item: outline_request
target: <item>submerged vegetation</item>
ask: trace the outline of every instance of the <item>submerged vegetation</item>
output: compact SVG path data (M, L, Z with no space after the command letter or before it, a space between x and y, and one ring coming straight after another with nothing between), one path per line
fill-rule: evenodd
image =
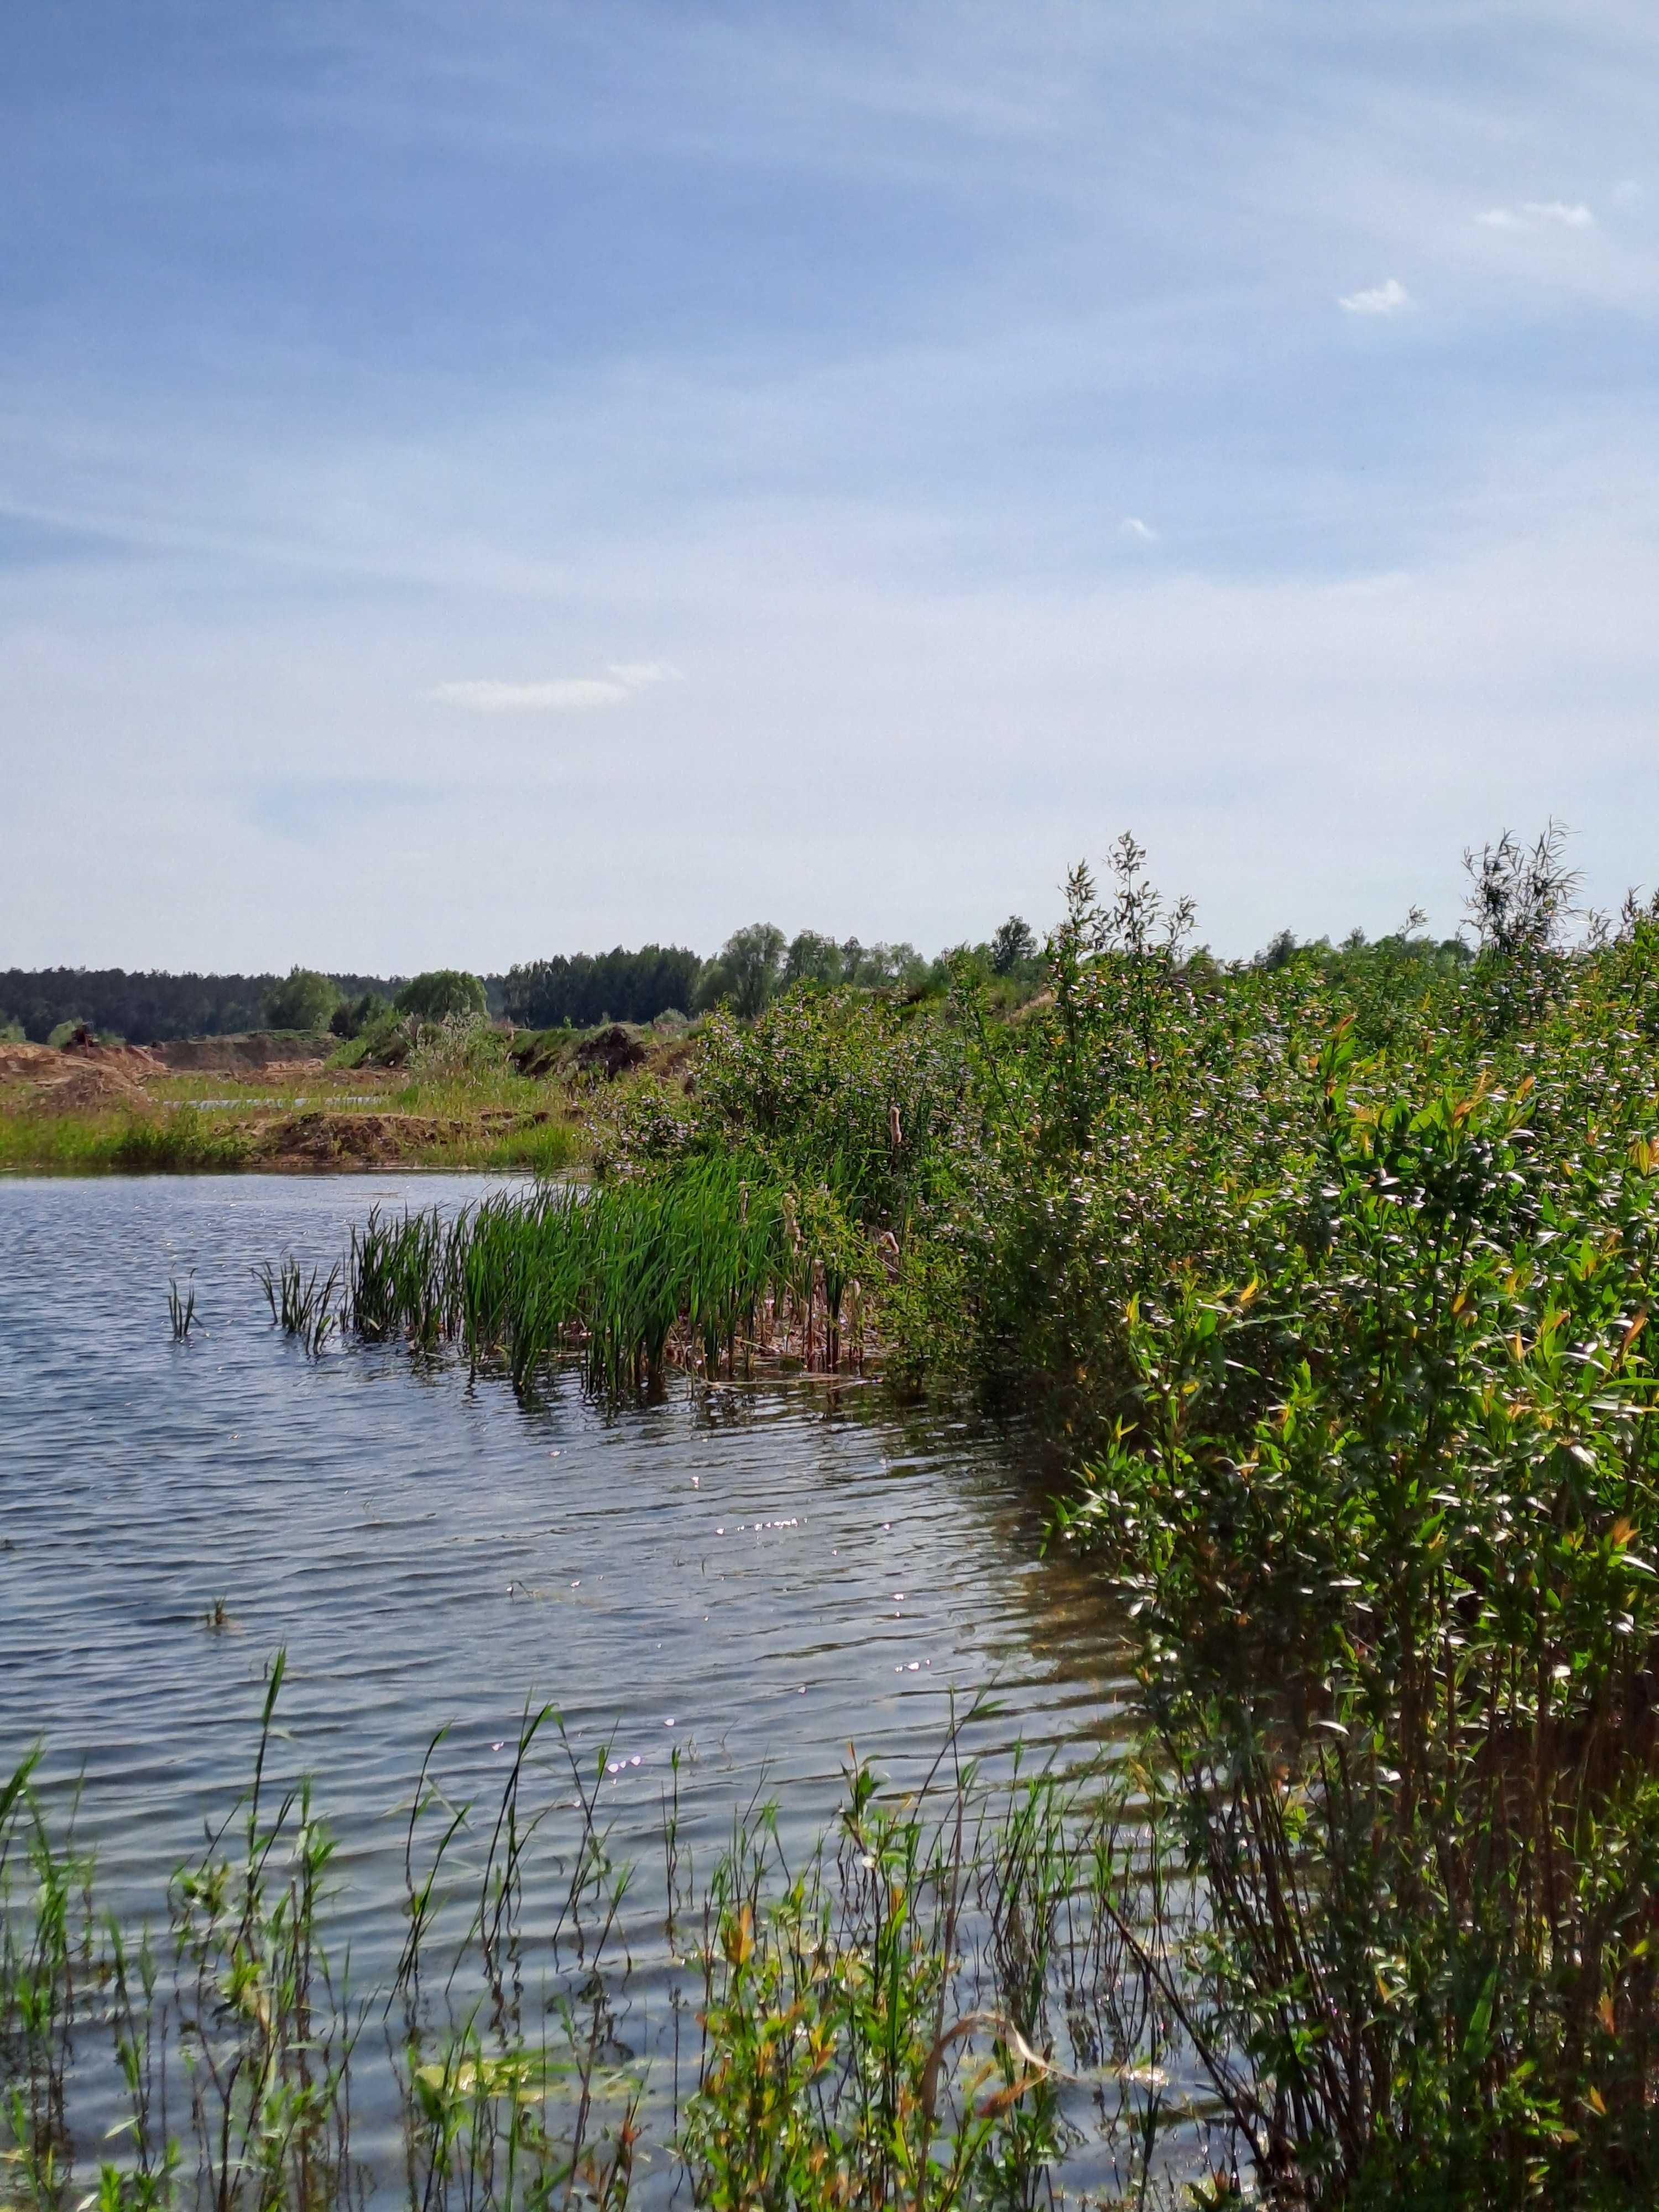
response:
M666 1917L649 1942L661 2016L642 2050L629 1885L599 1805L607 1755L579 1756L551 1708L526 1711L498 1799L475 1805L446 1786L441 1730L404 1806L404 1936L390 1987L353 1988L332 1909L345 1890L328 1824L304 1781L279 1777L281 1653L268 1671L250 1786L167 1886L164 1926L128 1928L100 1910L96 1864L46 1818L28 1757L0 1789L0 2201L112 2212L355 2207L373 2190L399 2191L415 2212L689 2200L729 2212L751 2206L1021 2207L1044 2201L1068 2154L1084 2151L1115 2202L1168 2197L1172 2112L1194 2123L1182 2154L1191 2170L1214 2134L1165 2075L1181 2047L1122 1925L1163 1880L1152 1836L1097 1786L1044 1772L993 1785L961 1757L962 1715L920 1790L895 1801L853 1756L840 1814L804 1859L784 1852L771 1806L752 1804L701 1886L683 1846L675 1780L662 1805Z

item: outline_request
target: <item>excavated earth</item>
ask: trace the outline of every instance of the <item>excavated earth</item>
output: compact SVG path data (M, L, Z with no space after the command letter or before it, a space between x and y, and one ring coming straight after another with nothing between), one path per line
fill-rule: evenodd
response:
M0 1094L7 1103L45 1113L87 1114L124 1109L142 1109L149 1103L144 1081L164 1073L160 1064L144 1048L88 1046L57 1049L39 1044L0 1044Z
M255 1095L265 1087L327 1089L320 1058L276 1058L267 1038L208 1039L149 1048L77 1040L60 1048L24 1043L0 1043L0 1112L34 1115L145 1116L186 1107L156 1095L152 1086L179 1072L223 1073L231 1097L242 1083ZM324 1102L260 1115L258 1107L268 1103L252 1094L236 1123L246 1143L248 1164L300 1171L396 1165L459 1149L481 1134L494 1137L550 1121L547 1110L527 1115L491 1108L468 1118L445 1118L404 1112L331 1109ZM349 1078L353 1091L372 1090L388 1079L380 1071L356 1070ZM292 1053L293 1038L276 1041Z

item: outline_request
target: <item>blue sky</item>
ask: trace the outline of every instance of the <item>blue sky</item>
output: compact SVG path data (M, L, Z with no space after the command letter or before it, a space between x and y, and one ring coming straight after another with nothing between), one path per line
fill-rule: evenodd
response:
M0 963L410 969L663 938L709 948L750 919L938 945L1055 911L1064 868L1132 826L1218 951L1248 951L1275 930L1386 929L1415 902L1454 926L1464 845L1564 817L1594 902L1659 879L1658 14L1624 0L1160 0L1158 5L595 4L15 0L0 76Z

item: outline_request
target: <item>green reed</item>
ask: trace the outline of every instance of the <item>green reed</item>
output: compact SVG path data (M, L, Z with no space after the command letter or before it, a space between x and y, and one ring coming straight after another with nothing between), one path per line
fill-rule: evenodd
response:
M751 1803L702 1887L695 1887L669 1796L663 1805L667 1956L637 1965L623 1917L631 1879L600 1810L607 1753L580 1755L551 1708L526 1708L501 1792L483 1806L451 1794L440 1772L445 1732L434 1735L405 1811L401 1954L390 1988L355 1994L328 1930L340 1889L331 1838L304 1781L276 1779L283 1654L267 1669L248 1788L167 1886L165 1934L121 1927L95 1909L94 1868L52 1833L29 1759L0 1791L0 2201L112 2212L349 2212L372 2188L400 2190L411 2212L496 2212L558 2203L620 2208L641 2180L708 2207L882 2205L938 2212L1053 2202L1070 2155L1089 2142L1113 2179L1107 2203L1174 2203L1178 2175L1220 2171L1224 2195L1233 2154L1220 2131L1169 2083L1182 2039L1126 1931L1167 1878L1124 1791L1043 1771L991 1786L961 1753L978 1706L953 1720L932 1775L897 1798L854 1756L841 1813L803 1861L783 1851L775 1805ZM665 1978L670 2017L690 2039L683 2072L677 2039L659 2034L654 2063L623 2048L623 2028ZM397 2112L397 2167L371 2172L352 2133L370 2087ZM526 1940L525 1889L552 1871L553 1926ZM88 2133L89 2096L124 2115L101 2140Z
M291 1255L275 1270L268 1261L253 1272L267 1301L273 1325L300 1342L311 1358L318 1358L337 1324L336 1297L341 1284L341 1268L337 1264L324 1276L315 1266L307 1273Z
M862 1355L862 1328L843 1346L841 1326L850 1293L856 1303L859 1240L825 1191L799 1199L732 1158L696 1158L654 1176L622 1179L590 1190L556 1183L491 1198L447 1219L434 1208L387 1218L377 1208L351 1236L341 1307L348 1327L366 1341L404 1339L418 1347L457 1341L474 1368L500 1363L522 1389L548 1358L579 1352L591 1386L611 1394L659 1385L669 1364L732 1373L764 1350L799 1340L803 1363L832 1370Z
M107 1148L106 1164L123 1173L218 1172L246 1165L250 1148L246 1134L227 1124L214 1122L198 1112L183 1109L149 1117L134 1117L112 1138Z
M187 1342L196 1318L196 1295L193 1279L189 1282L182 1297L175 1278L169 1282L168 1306L172 1338L174 1342Z
M76 1173L116 1172L131 1174L223 1171L247 1166L252 1152L246 1133L196 1111L181 1109L156 1115L0 1111L0 1170Z

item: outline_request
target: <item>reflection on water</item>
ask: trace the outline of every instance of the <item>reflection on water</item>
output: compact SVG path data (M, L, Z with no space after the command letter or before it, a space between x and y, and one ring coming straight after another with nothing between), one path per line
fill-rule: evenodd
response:
M552 1700L582 1761L606 1753L600 1807L617 1855L637 1860L628 1940L646 1960L663 1916L662 1799L677 1747L682 1838L706 1864L759 1787L778 1797L785 1841L817 1831L836 1802L849 1742L897 1782L920 1773L939 1748L952 1700L996 1684L1001 1717L975 1724L974 1746L994 1759L1015 1741L1070 1759L1112 1740L1127 1691L1121 1652L1097 1594L1066 1558L1042 1558L1042 1499L1018 1449L969 1419L897 1414L876 1389L816 1384L671 1391L666 1402L606 1413L561 1376L536 1407L447 1362L422 1367L398 1349L332 1351L314 1364L272 1332L251 1268L287 1253L327 1264L371 1203L459 1203L482 1191L481 1178L254 1177L0 1183L0 1760L43 1740L48 1792L84 1778L78 1832L96 1847L106 1903L158 1915L168 1869L191 1852L246 1775L264 1666L279 1644L290 1655L281 1715L339 1839L340 1912L359 1989L388 1978L401 1940L402 1832L398 1820L434 1729L447 1723L443 1769L455 1793L495 1798L526 1701ZM166 1287L194 1272L199 1324L188 1346L169 1341ZM554 1903L526 1878L526 1933ZM204 1626L221 1599L229 1625Z

